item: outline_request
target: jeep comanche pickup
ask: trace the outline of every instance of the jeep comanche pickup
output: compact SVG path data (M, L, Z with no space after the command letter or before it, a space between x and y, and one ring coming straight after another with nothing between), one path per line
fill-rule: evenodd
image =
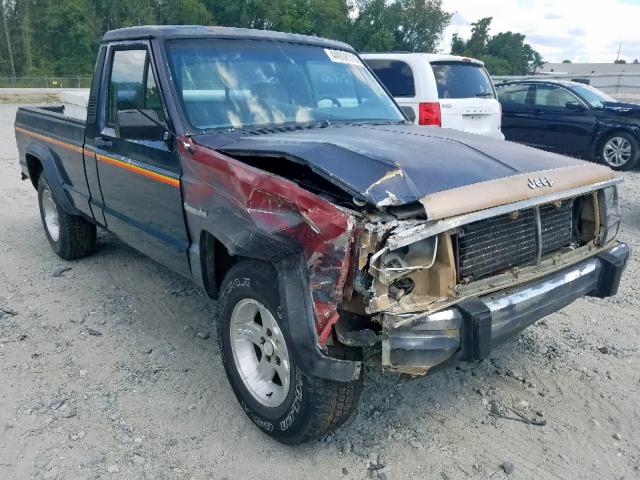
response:
M496 345L536 321L585 295L604 297L615 295L630 249L615 239L620 225L616 179L608 168L510 143L445 129L413 127L349 45L324 39L264 31L211 27L149 27L131 27L106 33L100 46L84 122L65 116L62 106L25 107L18 110L15 127L22 173L36 188L46 239L59 256L70 261L90 254L96 249L96 227L108 229L136 249L195 282L218 303L218 340L228 379L243 409L258 427L281 442L298 443L320 437L347 420L358 400L363 382L363 362L416 377L458 361L482 361Z

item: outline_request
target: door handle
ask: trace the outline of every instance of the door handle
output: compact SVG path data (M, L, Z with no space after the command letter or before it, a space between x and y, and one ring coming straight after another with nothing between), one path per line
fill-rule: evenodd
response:
M101 147L103 148L112 146L112 141L107 139L105 139L102 137L96 137L94 140L94 145L97 147Z

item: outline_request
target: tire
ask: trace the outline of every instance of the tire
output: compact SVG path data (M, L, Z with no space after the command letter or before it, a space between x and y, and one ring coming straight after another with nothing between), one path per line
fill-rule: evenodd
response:
M95 252L96 242L96 226L84 218L79 216L71 215L64 211L55 199L44 171L40 176L38 183L38 200L41 218L47 239L55 253L64 260L73 260L87 256Z
M599 157L604 164L615 170L620 171L628 170L637 165L640 158L640 147L636 138L630 134L625 132L615 132L608 135L601 141L598 153Z
M340 382L321 379L306 372L296 356L288 329L288 321L281 307L276 271L268 264L250 260L243 260L233 266L225 276L220 292L217 316L218 339L223 363L230 384L241 406L249 418L266 434L285 444L298 444L318 439L344 423L352 414L359 400L363 383L363 373L358 380L350 382ZM353 350L337 349L341 351L333 353L344 358L353 358Z

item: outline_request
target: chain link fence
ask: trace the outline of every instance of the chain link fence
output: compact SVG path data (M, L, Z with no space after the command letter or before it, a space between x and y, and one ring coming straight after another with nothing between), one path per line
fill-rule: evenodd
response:
M38 77L25 76L21 77L0 77L0 88L90 88L91 81L91 77L81 76L65 76L61 77L55 76L44 76Z
M625 94L640 95L640 74L634 73L618 73L614 74L548 74L528 76L493 76L494 83L499 83L503 81L518 79L554 79L577 80L587 83L609 94ZM20 77L0 77L0 88L90 88L91 77L87 76L24 76Z

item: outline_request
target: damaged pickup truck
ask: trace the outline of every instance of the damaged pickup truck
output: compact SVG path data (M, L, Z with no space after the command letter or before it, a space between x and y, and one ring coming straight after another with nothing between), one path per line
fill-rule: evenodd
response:
M586 295L605 297L615 295L630 249L615 239L620 223L616 179L608 168L514 144L450 130L413 127L349 45L324 39L271 32L211 27L134 27L106 33L100 48L84 121L65 116L63 106L25 107L18 110L15 125L23 177L30 179L37 192L46 237L56 253L67 261L88 255L96 249L96 227L108 229L145 254L195 282L218 303L218 340L228 379L244 411L258 427L281 442L298 443L320 437L347 420L357 403L363 382L363 363L418 377L457 361L482 361L495 346L541 318Z

